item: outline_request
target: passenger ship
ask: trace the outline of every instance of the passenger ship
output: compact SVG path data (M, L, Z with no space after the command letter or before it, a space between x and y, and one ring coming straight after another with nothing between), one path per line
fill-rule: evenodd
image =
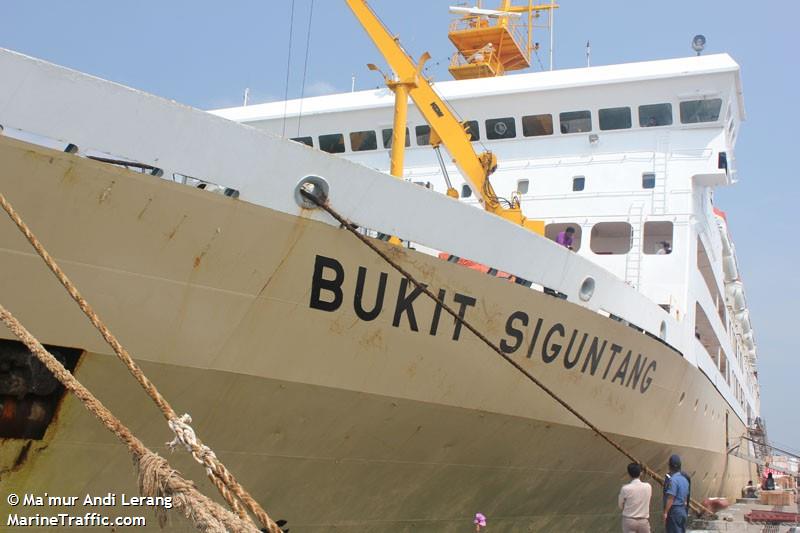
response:
M447 197L445 176L430 147L430 128L412 106L408 120L405 180L387 177L394 98L389 90L374 90L205 112L4 50L0 52L0 188L176 409L191 412L198 433L275 518L285 518L296 531L464 531L480 511L496 531L610 531L617 528L616 495L628 461L413 288L407 281L324 212L299 202L298 187L311 178L326 188L330 204L366 233L398 236L404 245L377 244L569 404L651 466L665 468L670 453L681 454L696 497L735 496L756 470L753 461L730 453L760 413L755 344L726 214L713 203L714 188L737 182L734 146L744 112L739 66L726 54L435 83L435 88L467 122L472 141L499 156L492 183L499 196L519 198L526 217L545 221L543 236L479 209L476 195L451 161L443 164L462 200ZM7 330L0 329L2 408L0 479L7 492L66 495L136 493L128 455L73 398L51 384ZM162 453L170 431L136 385L10 222L0 223L0 300L145 442ZM169 455L169 460L212 496L214 490L186 455ZM575 229L572 250L553 242L568 227ZM29 511L10 508L3 497L0 516ZM188 531L188 524L173 516L169 528ZM659 516L659 498L653 497L652 522ZM518 283L493 275L507 271Z

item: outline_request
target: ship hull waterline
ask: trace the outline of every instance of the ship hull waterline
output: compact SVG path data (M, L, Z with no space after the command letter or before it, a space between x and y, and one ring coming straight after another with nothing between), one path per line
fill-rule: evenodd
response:
M402 277L345 230L89 160L4 139L0 143L0 187L177 410L191 413L196 430L275 518L285 518L299 530L383 531L462 531L480 511L501 531L607 531L618 529L616 495L628 462L473 336L402 281ZM726 453L726 445L746 431L708 379L671 348L629 327L568 302L413 251L386 246L392 256L444 299L578 410L646 462L660 468L671 453L680 453L693 480L693 496L735 496L754 471L748 463ZM163 419L8 219L0 225L1 302L45 343L85 350L74 373L140 437L161 454L171 436ZM42 440L4 439L0 445L0 475L7 491L72 495L135 494L135 481L128 454L72 397L66 396ZM215 495L198 467L182 452L167 457L209 495ZM189 528L178 516L171 518L170 529ZM2 501L1 516L15 511ZM110 514L130 514L130 509L116 508ZM656 518L659 498L654 497L652 512ZM152 516L147 528L159 527Z

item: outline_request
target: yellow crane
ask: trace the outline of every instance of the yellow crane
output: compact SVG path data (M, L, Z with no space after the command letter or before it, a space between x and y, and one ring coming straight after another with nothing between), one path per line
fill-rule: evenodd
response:
M474 150L464 124L459 121L433 88L430 81L422 74L423 65L430 57L427 52L415 63L372 11L365 0L345 0L352 11L394 73L393 77L384 76L388 86L395 94L395 111L391 152L391 174L399 178L403 177L403 159L407 118L407 102L409 96L431 128L431 142L442 164L439 146L444 145L462 174L470 183L486 210L540 234L544 233L544 221L526 219L522 213L517 196L507 201L497 196L488 178L495 171L497 164L496 156L489 150L478 155ZM448 185L448 196L458 197L458 193L453 189L445 175ZM369 69L378 70L373 64Z

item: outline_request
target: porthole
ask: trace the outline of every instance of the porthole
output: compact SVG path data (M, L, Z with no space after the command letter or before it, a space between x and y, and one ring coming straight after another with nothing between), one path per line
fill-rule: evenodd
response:
M595 288L595 280L591 277L586 277L581 284L579 294L579 298L583 301L588 301L592 298Z

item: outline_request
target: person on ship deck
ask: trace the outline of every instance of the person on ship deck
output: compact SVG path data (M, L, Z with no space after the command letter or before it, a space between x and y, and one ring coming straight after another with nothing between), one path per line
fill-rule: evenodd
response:
M556 242L561 245L573 251L573 246L575 230L574 228L570 226L563 231L559 232L556 238Z

